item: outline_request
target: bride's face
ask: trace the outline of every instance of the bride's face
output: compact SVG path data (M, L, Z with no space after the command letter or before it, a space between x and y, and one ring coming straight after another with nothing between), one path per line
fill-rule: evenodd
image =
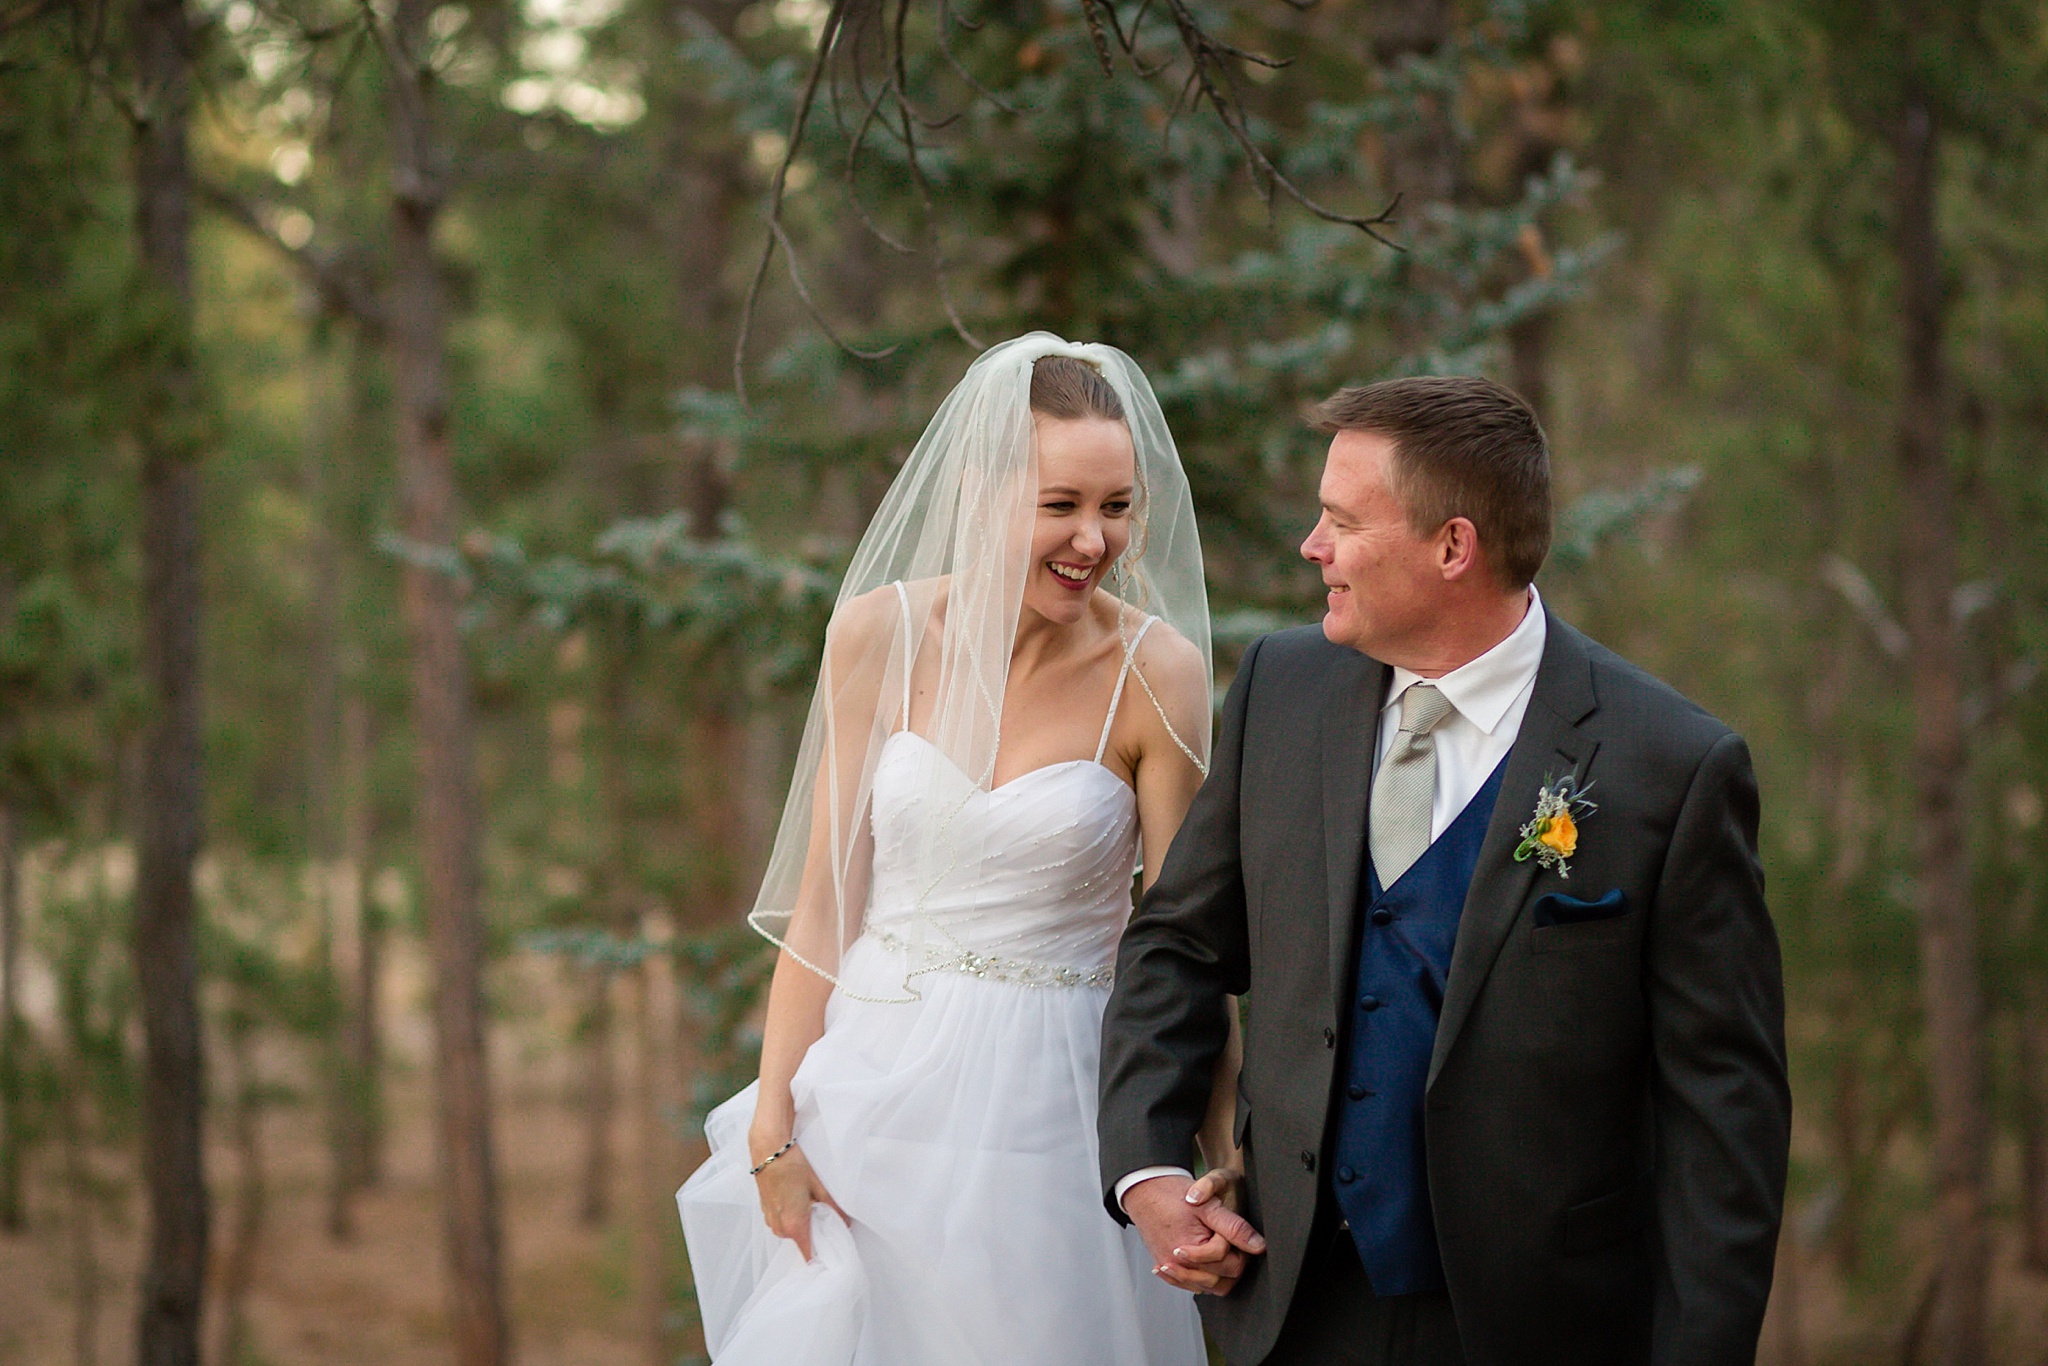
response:
M1124 422L1099 419L1066 420L1037 417L1036 423L1039 482L1030 571L1025 584L1024 606L1056 624L1072 624L1082 619L1096 587L1130 542L1136 460L1131 436Z

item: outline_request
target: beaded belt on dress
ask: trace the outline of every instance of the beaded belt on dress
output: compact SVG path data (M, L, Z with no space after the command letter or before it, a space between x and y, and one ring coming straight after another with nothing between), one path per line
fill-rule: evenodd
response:
M975 977L1034 987L1110 987L1114 980L1114 968L1110 964L1084 970L1071 966L978 954L966 949L949 954L926 944L923 948L925 963L917 972L952 971ZM869 930L868 936L886 950L915 953L917 946L885 930Z

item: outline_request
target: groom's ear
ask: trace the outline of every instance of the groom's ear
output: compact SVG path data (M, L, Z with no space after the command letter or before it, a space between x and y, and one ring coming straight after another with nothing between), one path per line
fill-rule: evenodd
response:
M1488 572L1485 556L1475 524L1463 515L1446 520L1436 533L1437 560L1442 577L1449 582Z

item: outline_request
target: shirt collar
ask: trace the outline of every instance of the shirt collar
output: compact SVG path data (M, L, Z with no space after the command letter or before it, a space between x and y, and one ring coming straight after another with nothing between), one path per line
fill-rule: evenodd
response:
M1548 630L1540 596L1532 583L1528 590L1528 604L1522 620L1511 633L1484 653L1443 676L1428 680L1399 666L1392 668L1392 680L1385 708L1394 707L1409 686L1418 681L1429 681L1448 699L1459 714L1483 732L1491 736L1515 701L1532 685L1542 658Z

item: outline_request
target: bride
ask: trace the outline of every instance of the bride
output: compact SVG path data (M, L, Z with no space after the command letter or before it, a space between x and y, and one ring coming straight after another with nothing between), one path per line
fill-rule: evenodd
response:
M719 1366L1103 1363L1196 1366L1206 1360L1192 1299L1156 1275L1142 1242L1103 1211L1094 1142L1100 1021L1139 857L1149 884L1203 776L1210 714L1208 617L1188 484L1148 381L1123 352L1034 333L985 352L945 402L899 474L855 554L835 614L788 804L751 923L780 947L768 1001L759 1081L709 1115L710 1157L677 1193L709 1349ZM1226 1163L1234 1076L1219 1075L1202 1149L1213 1167Z

